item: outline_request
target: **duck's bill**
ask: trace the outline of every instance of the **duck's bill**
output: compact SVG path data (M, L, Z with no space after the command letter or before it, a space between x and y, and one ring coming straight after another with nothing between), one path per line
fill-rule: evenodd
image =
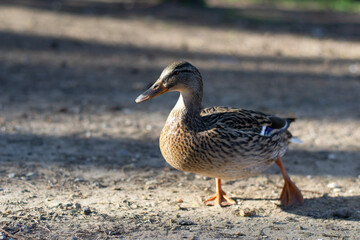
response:
M155 84L147 90L136 98L135 101L137 103L141 103L151 99L164 93L168 91L167 87L166 89L161 83L157 88L154 88Z

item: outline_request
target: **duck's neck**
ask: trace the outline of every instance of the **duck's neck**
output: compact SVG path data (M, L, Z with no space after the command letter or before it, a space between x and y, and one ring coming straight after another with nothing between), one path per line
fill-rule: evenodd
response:
M202 90L194 92L194 91L185 89L187 90L185 90L181 91L180 94L179 98L175 106L172 111L171 110L170 116L177 118L180 121L188 125L192 125L193 124L200 119L201 104L202 98Z

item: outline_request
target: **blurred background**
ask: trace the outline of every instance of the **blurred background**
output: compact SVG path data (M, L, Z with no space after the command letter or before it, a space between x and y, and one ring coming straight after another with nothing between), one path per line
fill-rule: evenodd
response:
M181 196L184 200L189 220L202 223L195 227L187 222L179 225L180 233L173 232L174 236L192 236L186 228L197 228L205 238L227 238L221 227L208 232L213 222L218 228L231 217L238 223L238 215L228 211L225 219L221 220L222 210L207 211L195 197L209 195L214 183L206 178L171 170L162 158L158 144L158 138L167 116L177 100L178 93L169 93L142 104L135 104L134 99L158 78L163 68L175 60L184 59L196 66L202 74L204 85L204 107L216 105L257 110L298 119L289 130L303 141L302 145L291 146L284 160L286 167L300 189L304 189L305 206L298 210L283 211L267 199L277 199L279 194L276 184L282 181L278 168L272 167L259 177L229 182L225 190L234 196L242 197L262 218L249 219L254 232L240 221L234 230L241 229L246 236L258 239L260 235L252 235L261 226L270 222L283 221L282 226L297 232L304 228L289 220L293 214L311 225L306 227L314 232L314 238L334 237L345 234L356 239L355 223L359 221L358 205L359 201L360 157L360 1L354 0L168 0L0 0L0 198L1 234L29 234L35 238L58 239L55 235L75 239L97 236L101 239L126 232L134 239L150 234L155 238L169 234L179 211L184 216L184 208L169 205ZM277 231L272 236L285 237L284 232ZM323 218L331 225L324 230ZM90 206L83 215L81 206ZM343 219L336 222L329 222L329 218ZM154 212L161 214L154 217L146 214ZM188 204L198 202L194 209Z

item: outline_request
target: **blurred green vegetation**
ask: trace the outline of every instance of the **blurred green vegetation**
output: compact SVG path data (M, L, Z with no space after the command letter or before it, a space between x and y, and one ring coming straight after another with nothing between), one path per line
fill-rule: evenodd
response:
M335 11L356 12L360 12L360 0L248 0L245 2L251 2L261 4L267 4L287 7L294 8L302 8L314 10L330 10ZM234 2L243 0L225 0Z
M239 2L261 4L265 4L282 7L297 8L312 10L326 10L348 12L360 12L360 0L218 0L220 1L235 2ZM196 6L205 7L207 0L160 0L163 2L169 2Z
M186 5L190 5L204 7L206 6L206 0L162 0L162 2L169 2L182 4Z

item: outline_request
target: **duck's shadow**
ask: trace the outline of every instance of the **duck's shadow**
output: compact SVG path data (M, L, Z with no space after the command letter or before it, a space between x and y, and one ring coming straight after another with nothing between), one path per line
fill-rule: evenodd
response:
M305 199L304 201L304 205L297 207L283 208L284 211L298 215L306 216L311 217L317 219L340 219L354 221L360 221L360 213L359 209L360 205L360 196L350 196L346 197L342 196L336 197L332 197L325 195L317 198Z
M294 214L298 215L305 216L317 219L339 219L351 221L360 221L360 196L351 196L345 197L341 196L337 197L332 197L326 195L316 198L304 199L304 204L301 206L285 207L279 206L283 211ZM257 200L261 201L266 200L280 200L273 198L245 198L232 198L237 201L242 200Z

